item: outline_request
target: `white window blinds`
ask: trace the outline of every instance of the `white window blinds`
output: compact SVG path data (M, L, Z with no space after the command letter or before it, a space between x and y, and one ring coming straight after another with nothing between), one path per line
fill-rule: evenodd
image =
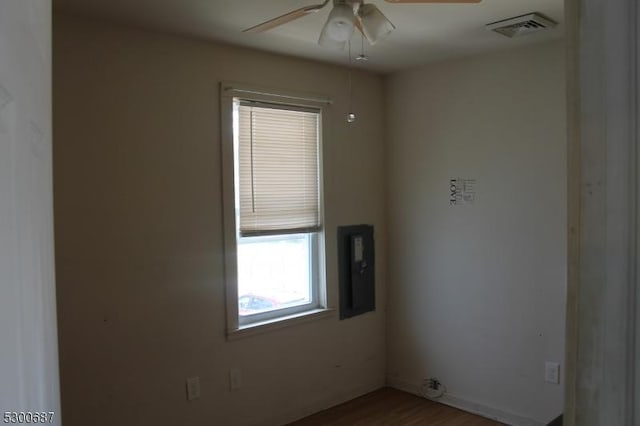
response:
M319 176L319 111L301 108L241 101L238 110L238 150L239 228L241 236L312 232L320 229Z

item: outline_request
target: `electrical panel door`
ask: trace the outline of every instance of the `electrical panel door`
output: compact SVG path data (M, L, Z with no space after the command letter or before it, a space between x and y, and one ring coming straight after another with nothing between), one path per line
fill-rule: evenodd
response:
M349 318L367 312L375 310L375 283L374 264L375 260L373 226L369 225L338 226L339 285L340 307L340 319Z

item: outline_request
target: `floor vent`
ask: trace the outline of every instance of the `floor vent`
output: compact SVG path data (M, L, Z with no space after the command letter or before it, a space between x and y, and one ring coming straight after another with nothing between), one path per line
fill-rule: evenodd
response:
M486 25L486 28L508 37L513 37L520 36L553 28L557 25L557 23L536 13L532 13L520 16L503 20Z

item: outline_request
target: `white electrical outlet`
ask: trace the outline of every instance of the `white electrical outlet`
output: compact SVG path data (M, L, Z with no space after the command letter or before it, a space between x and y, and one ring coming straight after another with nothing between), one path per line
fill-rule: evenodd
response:
M560 384L560 374L559 370L560 368L560 364L555 362L547 362L545 365L545 382L553 384Z
M241 370L239 369L231 369L229 372L229 380L230 390L239 390L242 386L242 377Z
M194 400L200 398L200 382L199 377L191 377L186 379L187 396L187 400Z

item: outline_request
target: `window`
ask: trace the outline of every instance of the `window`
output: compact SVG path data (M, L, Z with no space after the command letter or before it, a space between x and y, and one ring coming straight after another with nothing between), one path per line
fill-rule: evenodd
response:
M305 314L324 307L324 281L322 249L321 138L322 108L317 105L301 105L297 102L289 103L284 99L235 93L232 97L223 92L223 148L223 166L225 197L225 261L227 286L228 320L231 331Z

